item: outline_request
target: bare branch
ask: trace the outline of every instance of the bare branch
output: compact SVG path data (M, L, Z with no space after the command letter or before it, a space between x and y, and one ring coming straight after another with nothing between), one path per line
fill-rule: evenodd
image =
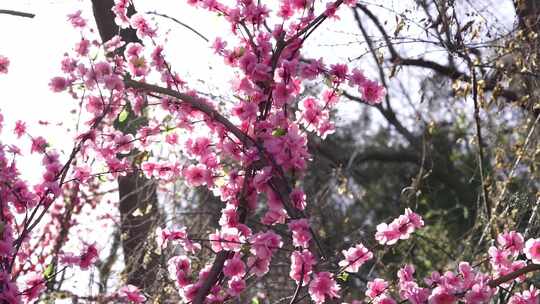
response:
M192 27L179 20L175 18L161 13L155 12L149 11L151 12L146 12L146 14L153 15L168 19L184 27L194 33L207 42L209 42L209 39L198 31Z
M12 10L0 9L0 14L4 14L21 17L30 18L34 18L35 16L35 14L18 11Z

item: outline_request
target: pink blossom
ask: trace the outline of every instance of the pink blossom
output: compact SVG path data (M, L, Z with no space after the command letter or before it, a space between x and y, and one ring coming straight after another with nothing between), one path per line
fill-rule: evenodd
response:
M350 76L349 83L352 86L363 86L364 84L367 80L366 76L364 75L362 71L356 68L352 70L352 72Z
M46 148L48 145L47 141L43 138L44 137L39 136L32 139L31 152L32 153L36 152L40 153L44 153Z
M300 73L303 78L309 79L311 80L315 78L324 71L325 68L321 58L320 60L311 60L309 64L304 64L301 69L301 73Z
M517 256L523 250L524 246L524 241L523 237L520 233L513 231L502 233L498 235L497 240L498 244L502 247L503 250L508 250L512 256Z
M135 57L139 57L142 55L144 48L141 43L135 43L131 42L127 44L127 45L124 52L125 57L130 58Z
M76 60L71 58L67 56L65 56L61 62L61 70L65 73L70 73L76 70L77 66L77 64Z
M60 92L65 90L69 84L69 83L66 78L60 77L53 77L49 83L49 85L50 89L54 92Z
M291 202L292 202L294 207L300 210L304 210L306 206L306 195L302 189L298 188L294 188L291 192L290 196Z
M126 28L130 25L129 21L130 21L127 15L127 9L129 5L130 1L128 0L114 0L115 4L112 10L115 15L115 23L122 28Z
M344 81L347 76L348 69L347 65L343 64L335 64L330 66L331 67L330 74L335 77L335 82L340 82Z
M309 292L312 299L316 304L325 303L326 297L333 298L339 298L339 293L340 288L335 281L332 274L328 272L321 272L315 274L309 286Z
M186 168L183 172L184 176L188 184L189 184L196 187L196 186L200 186L206 184L209 179L210 175L210 172L202 165L197 165L193 166L193 165Z
M488 250L488 252L490 259L491 264L496 268L502 268L507 267L510 265L510 261L508 258L508 252L504 250L498 248L494 246L491 246Z
M241 102L232 108L232 113L244 121L248 121L256 119L257 115L258 107L255 103L251 102Z
M130 24L133 28L137 30L137 36L141 38L141 39L147 37L155 37L156 35L156 30L152 27L147 22L142 14L137 13L130 17Z
M424 226L424 222L421 216L415 213L409 208L407 208L404 215L408 220L413 227L409 229L412 230L420 228Z
M238 215L237 210L236 212L237 207L236 206L232 204L228 204L226 208L222 210L222 214L219 221L220 226L225 227L235 227L239 224Z
M379 243L385 245L385 244L390 245L394 244L400 239L406 239L417 229L423 227L424 223L420 215L414 213L411 209L407 208L404 214L393 220L390 224L382 223L377 226L377 230L375 238Z
M324 13L327 17L334 18L338 18L336 14L337 10L337 8L335 4L331 2L328 2L326 5L326 9Z
M236 277L229 280L229 286L228 293L233 296L238 296L246 287L246 282L242 278Z
M25 122L21 121L22 120L17 120L15 124L14 132L17 136L17 138L23 137L21 136L24 135L26 131L26 126Z
M345 267L345 270L351 272L358 272L358 269L367 261L373 258L373 253L368 250L364 245L360 243L355 246L343 251L342 252L345 257L345 260L340 261L339 264L340 267Z
M30 301L35 299L39 297L41 294L46 288L45 281L42 274L34 273L30 275L26 281L25 297L27 301L31 302Z
M75 48L75 52L76 52L81 56L85 56L87 55L89 51L90 41L85 39L81 39L76 45Z
M439 287L434 288L431 294L428 299L429 303L432 304L452 304L457 302L457 298L448 288L441 286L437 286Z
M132 134L126 134L116 133L113 139L117 152L122 153L129 153L133 148L133 144L134 138Z
M409 282L414 280L413 275L415 273L415 269L413 265L409 264L407 264L399 270L397 274L399 279L400 284L405 282Z
M269 269L270 262L270 258L265 259L261 259L256 257L250 256L248 259L248 265L250 268L252 273L256 275L257 277L261 277L268 273Z
M220 53L223 51L227 44L227 42L222 40L220 37L216 37L216 38L213 44L212 45L212 49L213 49L215 53Z
M86 20L80 16L82 12L83 11L79 10L74 13L70 14L68 14L68 19L71 23L74 28L84 28L86 25Z
M190 284L186 286L182 289L182 296L186 302L191 302L195 297L197 293L201 286L201 284L202 283L198 282L194 284Z
M238 229L234 227L225 227L220 231L216 229L216 232L209 235L211 247L213 251L218 252L223 250L232 251L238 252L241 248L241 246L245 239L240 233Z
M374 299L385 293L386 290L389 284L385 280L378 278L374 279L374 280L367 283L367 287L366 296L370 298L370 299Z
M267 259L271 258L272 253L283 245L283 243L280 236L271 231L269 231L262 233L257 233L251 237L251 243L252 245L250 250L252 254L256 256L261 259Z
M97 115L101 114L105 106L104 101L100 98L91 95L87 97L85 109L89 112L92 113L97 116Z
M126 285L119 289L118 293L119 297L120 297L128 301L135 303L142 303L146 301L146 298L142 293L136 286L132 285Z
M361 90L363 98L370 104L375 104L380 103L385 94L385 90L383 86L374 81L369 80L365 80L361 86Z
M278 12L278 16L281 17L286 20L293 16L294 12L292 8L289 3L284 1L281 5Z
M136 57L134 56L129 58L128 63L128 67L130 71L133 75L135 77L142 77L147 75L149 71L149 69L146 61L144 57Z
M540 301L540 293L532 284L529 289L524 291L523 292L514 294L509 300L508 304L538 304Z
M187 228L183 227L170 229L162 229L158 227L156 230L157 240L158 246L163 247L161 248L166 248L169 241L177 241L181 244L185 251L192 253L196 252L196 251L200 250L201 246L200 244L194 242L188 238Z
M92 265L97 259L99 257L97 249L94 245L89 245L85 250L81 256L80 258L79 265L82 269L88 269L90 265Z
M157 69L156 70L160 71L164 70L167 66L167 65L164 58L163 50L164 50L162 46L156 46L152 52L151 54L151 58L152 60L151 65L155 67Z
M396 304L397 302L389 296L386 294L384 294L380 296L374 301L372 302L375 304Z
M380 244L385 245L391 245L396 243L399 239L400 235L399 228L397 224L393 223L389 225L385 223L380 224L376 226L377 231L375 235L375 238Z
M17 304L21 303L20 300L20 294L17 285L10 279L10 275L4 271L0 271L0 286L2 286L2 291L0 294L0 302L10 304Z
M188 153L192 154L193 156L197 156L201 158L203 158L211 152L210 147L212 143L208 137L199 137L194 140L190 138L187 140L185 145Z
M315 263L315 258L309 250L305 249L302 251L294 251L291 255L291 264L290 277L297 282L302 281L302 285L304 286L308 284L310 280L310 275L312 272L313 266Z
M104 43L104 47L106 52L113 52L125 45L125 43L119 35L116 35L111 38L111 39Z
M174 256L168 260L168 269L170 273L175 273L177 282L180 287L184 287L191 283L188 276L191 271L191 264L190 259L186 256Z
M299 219L297 220L293 220L288 224L289 228L292 232L293 240L293 245L298 247L309 248L309 242L312 238L308 221L305 219Z
M525 244L525 248L524 252L527 258L531 260L532 262L536 264L540 264L540 238L535 238L537 239L530 238Z
M291 95L292 91L291 92L291 87L283 83L277 83L275 87L272 96L277 107L280 107L288 103L291 99Z
M244 262L238 257L236 256L231 259L229 259L225 262L223 270L223 274L228 277L243 277L245 274L245 266Z
M472 304L488 303L491 298L493 294L493 291L485 281L481 281L476 283L466 292L465 297L465 303Z
M8 58L4 56L0 55L0 74L6 74L8 73L8 69L10 62Z
M336 90L332 89L330 90L325 90L322 94L323 100L325 103L327 107L332 107L335 105L339 102L339 95Z
M13 245L13 231L10 225L2 221L0 224L3 228L0 232L0 257L9 257L12 255Z
M112 68L110 63L109 62L101 61L95 64L93 68L96 75L96 78L99 80L103 79L106 76L110 75L112 72Z

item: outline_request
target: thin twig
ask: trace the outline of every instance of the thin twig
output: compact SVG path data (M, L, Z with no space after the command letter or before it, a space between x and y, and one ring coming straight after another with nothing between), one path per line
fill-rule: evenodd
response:
M478 86L475 68L472 64L472 62L468 56L467 59L471 65L472 81L472 88L474 107L474 117L476 128L476 135L478 143L478 163L480 178L482 189L482 193L484 205L486 212L486 214L489 221L491 218L492 206L491 201L488 195L488 186L485 181L484 172L484 160L483 139L481 131L481 127L479 111L478 96Z
M179 20L175 18L161 13L155 12L149 11L151 12L146 12L146 14L153 15L168 19L184 27L194 33L207 42L209 42L209 39L198 31L192 27Z

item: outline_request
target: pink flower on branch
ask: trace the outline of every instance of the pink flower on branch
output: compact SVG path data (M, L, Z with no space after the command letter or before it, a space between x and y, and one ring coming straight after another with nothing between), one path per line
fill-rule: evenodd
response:
M146 301L146 297L143 294L139 289L139 288L133 285L126 285L118 290L118 295L120 298L132 303L143 303Z
M8 73L8 69L10 62L8 58L4 56L0 55L0 74L6 74Z
M130 17L130 24L133 28L137 30L137 36L142 39L147 37L151 38L156 36L156 29L153 28L147 21L142 14L137 13Z
M339 266L345 268L345 271L354 272L358 272L359 268L367 261L373 258L373 253L368 250L362 243L341 252L345 255L345 260L340 261Z
M339 294L340 288L334 279L332 274L328 272L321 272L314 275L309 286L309 291L311 298L315 303L320 304L325 302L327 298L339 298Z
M71 23L74 28L84 28L86 25L86 20L81 16L82 12L83 11L79 10L74 13L70 14L67 15L68 19Z
M524 252L527 258L531 260L532 262L536 264L540 264L540 238L531 238L526 241L525 246Z
M413 233L415 230L424 226L423 220L421 216L413 212L410 208L405 209L405 214L400 216L389 224L382 223L377 226L377 231L375 235L375 238L380 244L385 245L385 244L390 245L394 244L400 239L408 239L411 233Z

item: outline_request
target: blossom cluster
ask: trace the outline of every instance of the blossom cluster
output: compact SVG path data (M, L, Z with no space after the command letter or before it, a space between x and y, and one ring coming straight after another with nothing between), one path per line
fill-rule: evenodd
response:
M377 231L375 237L378 242L383 245L390 245L394 244L399 240L408 239L415 230L424 226L424 221L418 214L414 213L411 209L407 208L404 214L393 220L390 224L382 223L376 227Z

